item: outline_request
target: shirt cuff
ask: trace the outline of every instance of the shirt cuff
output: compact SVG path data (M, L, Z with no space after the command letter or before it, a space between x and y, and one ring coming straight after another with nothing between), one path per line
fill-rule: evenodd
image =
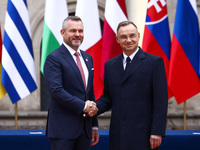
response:
M87 103L85 101L85 105L83 111L85 111L87 107Z
M99 127L96 126L92 127L92 130L98 130L98 128Z

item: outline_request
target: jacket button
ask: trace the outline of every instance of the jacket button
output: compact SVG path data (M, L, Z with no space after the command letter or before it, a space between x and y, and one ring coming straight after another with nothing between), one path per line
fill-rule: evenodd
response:
M122 121L125 121L127 119L124 117L122 117Z
M126 102L127 101L123 99L122 102L122 104L125 104Z
M124 83L120 86L125 87L126 85L126 83Z

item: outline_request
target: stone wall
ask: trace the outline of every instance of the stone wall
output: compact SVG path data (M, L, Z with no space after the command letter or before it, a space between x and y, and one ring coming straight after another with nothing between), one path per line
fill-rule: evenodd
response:
M45 111L22 111L18 113L17 123L18 129L45 129L46 127L47 116L47 112ZM183 122L184 124L183 115L183 111L178 111L174 112L170 112L168 113L167 124L167 130L183 130ZM15 129L15 124L16 126L15 119L15 114L14 112L6 111L1 111L0 114L0 129ZM191 110L187 111L186 128L188 130L200 130L200 115L197 111ZM99 125L99 129L109 129L111 112L109 111L108 111L98 117Z
M23 113L34 112L40 111L40 55L40 50L42 37L45 4L45 0L27 0L29 13L32 36L34 54L37 77L38 89L35 91L30 95L23 99L18 102L18 110ZM199 120L196 118L199 118L200 106L200 95L198 94L187 101L187 113L190 117L191 118L191 122L197 126L195 128L199 126ZM180 124L177 126L182 126L183 112L183 104L179 105L178 106L174 98L169 99L169 105L168 114L169 118L179 118L179 121L174 124ZM169 21L171 36L172 34L174 25L174 21L176 9L177 0L167 0L168 10ZM15 110L15 107L11 102L8 96L6 95L5 97L0 100L0 114L4 114L3 112L5 111L12 116ZM1 0L0 3L0 21L2 36L3 34L4 26L6 9L7 7L7 0ZM101 18L102 21L104 18L105 0L98 0L100 18ZM71 13L75 12L76 2L76 0L67 0L69 13ZM131 8L129 4L132 0L126 0L128 6L127 8L129 17L130 15ZM170 119L169 120L169 128L174 128L172 127L174 123L171 119ZM199 8L200 0L197 0L198 7L198 11L200 14L200 12ZM0 117L5 119L5 117L7 116L3 117L4 116ZM193 113L189 112L191 111L195 113ZM148 0L143 0L146 1Z

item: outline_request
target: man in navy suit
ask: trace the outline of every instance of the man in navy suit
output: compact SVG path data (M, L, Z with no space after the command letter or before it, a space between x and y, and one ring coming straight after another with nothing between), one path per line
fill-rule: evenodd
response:
M98 114L102 113L112 108L110 130L109 134L110 138L109 145L111 150L143 150L158 149L161 143L162 138L165 134L167 115L168 98L166 77L164 65L162 58L154 55L149 54L143 51L138 45L140 34L138 31L137 27L133 22L127 21L119 23L117 30L117 35L116 39L122 48L124 53L110 60L105 63L104 86L104 93L96 103L99 111Z
M50 144L51 150L89 150L91 145L97 144L99 139L97 117L89 117L85 115L90 113L94 114L98 111L94 103L93 76L94 71L93 66L93 61L91 56L85 52L79 49L79 47L82 42L84 37L83 30L83 24L80 18L76 16L68 16L63 22L62 27L61 34L63 38L63 43L60 47L49 54L46 60L44 68L44 73L45 79L50 95L50 104L48 114L47 126L46 133L50 140Z

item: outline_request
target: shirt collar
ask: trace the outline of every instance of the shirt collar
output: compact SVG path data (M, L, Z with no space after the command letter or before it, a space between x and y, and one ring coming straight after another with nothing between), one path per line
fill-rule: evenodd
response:
M63 44L68 50L73 57L74 55L74 54L76 51L65 43L63 41ZM81 55L79 47L77 51L79 54L80 57Z
M131 62L138 51L139 49L139 46L136 51L129 56L131 60ZM126 58L128 57L123 51L123 59L124 57L123 62L126 63Z

